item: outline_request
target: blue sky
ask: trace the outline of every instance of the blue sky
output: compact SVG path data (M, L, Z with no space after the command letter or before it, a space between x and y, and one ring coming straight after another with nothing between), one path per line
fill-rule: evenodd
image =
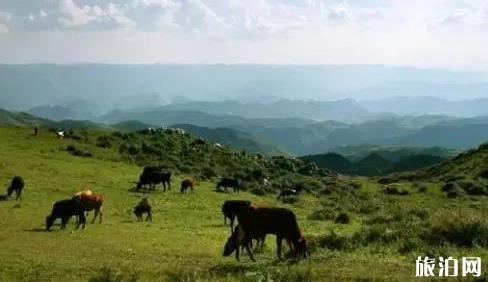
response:
M311 0L128 0L0 0L0 61L13 63L42 62L70 63L77 62L130 63L245 63L280 64L365 64L410 65L421 67L488 70L488 1L482 0L455 1L451 0L359 0L355 1Z

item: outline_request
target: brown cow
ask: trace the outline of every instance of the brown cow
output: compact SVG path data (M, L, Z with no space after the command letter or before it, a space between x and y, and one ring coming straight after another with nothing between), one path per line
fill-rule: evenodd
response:
M194 185L195 187L197 184L196 180L194 178L190 177L189 178L185 178L181 183L180 193L186 193L186 192L189 188L193 193L194 189Z
M244 244L244 247L252 239L262 238L267 234L272 234L276 235L277 249L277 256L281 261L282 241L284 238L289 246L292 254L297 257L307 257L307 242L301 233L297 223L295 214L290 210L285 208L245 206L239 208L236 213L240 227L239 232L245 233L238 236L235 235L230 237L225 247L227 253L229 254L239 246ZM250 248L246 248L249 253Z
M99 223L102 223L102 219L103 215L102 211L102 207L104 200L104 196L97 194L94 193L90 190L83 190L85 191L78 192L74 194L73 199L75 199L79 200L85 212L90 212L88 211L94 210L95 211L92 223L94 223L98 215L99 217Z

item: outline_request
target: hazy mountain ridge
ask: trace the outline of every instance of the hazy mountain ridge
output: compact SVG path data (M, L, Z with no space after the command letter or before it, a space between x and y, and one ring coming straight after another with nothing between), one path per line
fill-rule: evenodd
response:
M0 88L2 108L17 110L24 110L43 105L68 105L74 101L88 101L96 105L87 105L84 110L74 109L79 112L92 111L98 115L117 109L145 108L159 106L176 101L216 101L233 100L252 103L272 102L299 98L303 100L328 101L346 98L367 100L395 96L443 95L452 99L483 97L488 87L486 76L482 73L372 65L325 65L321 66L305 65L160 65L114 65L92 64L58 65L50 64L10 65L0 64ZM299 111L316 118L321 118L325 114L314 111ZM354 102L344 109L358 109ZM384 112L385 107L380 107L372 113ZM361 112L368 111L368 107L362 106ZM340 111L339 115L347 115L347 111ZM422 113L438 113L432 111Z

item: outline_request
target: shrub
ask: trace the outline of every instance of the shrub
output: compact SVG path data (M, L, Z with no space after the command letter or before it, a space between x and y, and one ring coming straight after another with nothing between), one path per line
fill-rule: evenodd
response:
M319 247L323 248L327 248L333 250L337 250L341 251L348 250L352 250L354 247L353 241L351 237L342 235L339 234L332 230L329 234L321 237L319 237L318 242Z
M264 196L266 193L267 192L263 189L259 187L255 187L257 188L251 188L249 192L255 195L262 196Z
M336 212L334 209L330 208L323 208L325 209L318 210L313 212L308 218L308 219L315 220L334 220L336 217Z
M383 190L384 193L388 195L407 195L410 193L406 190L402 189L402 188L395 185L388 185L390 186L386 186Z
M68 152L73 152L77 150L75 146L73 145L68 145L66 149Z
M281 197L281 201L284 203L289 204L294 204L298 202L299 201L299 197L295 196L288 196L284 197Z
M465 213L459 214L449 214L435 221L431 228L427 232L424 236L428 242L441 245L447 243L459 246L468 247L480 246L484 247L488 247L488 221L482 216Z
M342 213L338 213L340 214L335 218L335 223L344 224L348 224L350 222L350 218L348 214L343 212Z
M111 148L112 146L110 138L106 136L102 136L97 138L96 146L98 147L105 148Z

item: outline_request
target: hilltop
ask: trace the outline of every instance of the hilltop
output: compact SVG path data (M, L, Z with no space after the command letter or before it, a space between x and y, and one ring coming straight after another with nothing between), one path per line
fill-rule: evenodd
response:
M36 125L46 129L58 129L62 130L75 129L93 130L100 131L118 131L124 133L134 132L145 129L159 127L153 125L135 120L126 120L110 124L99 123L88 120L58 120L54 121L49 119L39 118L27 113L22 112L18 113L8 111L0 109L0 125L13 125L23 127L32 127ZM169 124L170 128L183 127L195 136L205 138L218 143L231 146L237 149L246 150L250 152L271 155L278 155L287 154L285 150L271 144L247 133L229 128L212 128L200 127L187 124Z

